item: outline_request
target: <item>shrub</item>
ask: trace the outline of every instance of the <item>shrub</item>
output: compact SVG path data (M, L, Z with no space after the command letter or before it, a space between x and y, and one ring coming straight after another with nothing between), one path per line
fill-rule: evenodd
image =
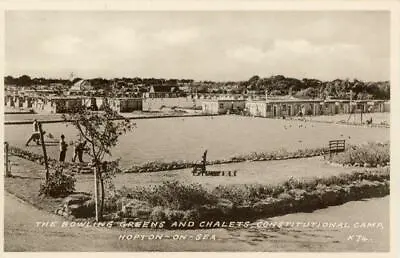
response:
M152 221L165 221L166 219L167 218L163 207L159 206L155 206L157 207L154 207L150 215L150 218L148 218Z
M43 182L40 186L39 195L42 195L54 197L64 197L75 191L75 185L76 179L71 175L64 174L61 167L56 167L54 173L50 174L47 182Z
M195 222L199 221L201 216L199 210L195 209L191 209L193 210L189 210L185 211L185 214L183 218L183 221L197 221Z
M119 210L122 209L122 203L118 200L118 196L114 196L116 195L112 196L108 196L104 201L104 205L103 209L105 213L111 213Z
M369 143L364 145L356 146L349 146L345 152L335 155L330 158L331 161L344 165L350 165L352 166L358 164L362 165L367 164L372 167L376 167L378 165L383 166L387 165L390 161L390 146L388 143L384 144L380 143Z
M269 185L252 184L250 185L237 185L217 186L212 192L217 198L228 199L236 206L244 205L248 205L256 202L262 199L264 199L270 196L275 197L284 192L285 190L284 186L280 185L271 186Z
M246 197L246 192L243 186L229 185L219 185L212 191L212 195L216 196L218 198L227 199L231 201L235 206L240 205L247 202L248 201Z
M167 220L171 222L172 221L182 221L185 216L185 212L180 210L172 210L166 209L165 213L166 217Z
M199 184L193 184L187 185L183 184L178 181L167 181L161 185L157 185L150 187L136 187L136 188L127 190L125 187L124 191L125 197L132 198L148 202L151 206L160 206L174 210L186 210L202 205L215 203L217 201Z
M263 199L270 197L276 198L283 193L296 189L300 189L309 192L316 190L318 186L347 185L357 181L365 180L374 181L379 181L381 182L390 179L390 171L388 167L384 169L379 169L362 171L358 171L348 174L341 174L337 176L318 178L318 177L306 179L296 179L292 178L280 184L271 186L272 185L262 185L258 184L244 185L234 185L218 186L212 190L211 194L215 196L218 199L228 199L236 206L253 204Z

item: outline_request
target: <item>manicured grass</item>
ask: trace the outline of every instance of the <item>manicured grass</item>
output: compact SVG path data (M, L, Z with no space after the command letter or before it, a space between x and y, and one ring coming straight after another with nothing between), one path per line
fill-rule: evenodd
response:
M339 115L335 115L327 116L329 115L321 116L311 116L306 118L306 120L313 121L320 121L325 122L340 123L361 124L361 115L359 114L337 114ZM386 112L384 113L364 113L363 116L363 124L365 124L367 119L373 118L372 119L373 124L378 125L389 125L390 123L390 113Z
M340 139L345 139L347 144L360 144L367 141L388 141L390 137L388 128L369 128L320 123L313 123L275 119L256 118L237 116L220 116L214 117L177 118L140 120L135 121L137 128L132 132L122 137L118 145L112 152L115 158L121 158L121 167L126 168L156 160L163 162L170 162L176 160L180 160L188 162L199 161L204 151L208 150L208 160L221 160L236 156L247 155L253 152L260 153L264 152L268 153L281 149L285 149L290 152L301 149L327 147L329 140ZM48 139L47 151L50 157L57 159L59 154L58 140L62 132L65 135L68 143L77 139L77 132L73 127L62 124L44 124L44 130L54 135L54 139ZM5 125L5 140L18 147L25 148L24 144L31 133L32 125ZM36 153L42 153L41 146L32 145L26 148ZM71 146L67 151L67 161L72 160L73 150ZM90 160L85 155L84 160Z
M39 196L39 191L40 187L41 179L24 178L16 177L5 178L4 185L5 183L5 191L6 191L31 204L40 209L45 210L49 212L54 212L59 206L62 202L62 198L54 198L42 196ZM29 214L26 215L29 216Z

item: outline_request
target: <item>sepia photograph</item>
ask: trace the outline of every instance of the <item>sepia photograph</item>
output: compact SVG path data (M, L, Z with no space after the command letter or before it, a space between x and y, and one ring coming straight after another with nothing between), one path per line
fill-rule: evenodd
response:
M385 10L55 10L17 9L4 10L4 89L3 93L4 207L4 252L317 252L340 253L344 252L385 253L391 252L390 189L391 154L390 150L391 78L391 10Z

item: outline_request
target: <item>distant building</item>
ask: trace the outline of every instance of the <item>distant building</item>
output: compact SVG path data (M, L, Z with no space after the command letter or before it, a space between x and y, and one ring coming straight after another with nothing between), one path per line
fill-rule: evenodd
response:
M384 112L390 112L390 101L385 101L384 104Z
M92 87L89 81L81 79L73 84L69 90L69 95L79 95L83 92L92 90Z
M21 96L18 95L14 97L14 107L18 108L22 108L24 103L24 98L25 97Z
M8 94L6 95L5 96L5 105L9 107L15 107L15 96L12 94Z
M320 114L323 115L329 115L342 114L351 113L353 109L354 110L353 105L350 104L350 100L340 100L328 99L323 102L323 103Z
M245 106L245 100L229 99L216 99L212 100L203 100L202 105L202 112L205 114L222 114L235 113L239 113L244 110Z
M26 109L28 109L32 108L33 103L34 99L33 97L29 96L24 96L23 105L22 107Z
M65 113L70 112L74 110L83 106L82 99L83 98L77 97L51 97L49 98L37 98L33 101L32 106L33 110L37 113Z
M248 100L246 103L246 109L251 116L271 117L269 118L278 117L283 117L311 115L313 116L320 115L333 115L340 114L378 112L385 112L385 102L381 100L359 100L350 102L350 100L335 100L331 99L327 100L315 99L298 99L291 97L282 97L278 98L268 98L265 100Z
M108 100L111 108L116 111L119 112L124 113L136 111L141 111L143 108L143 102L142 98L113 98Z
M98 103L97 99L99 98L93 97L84 97L80 100L82 100L82 106L90 110L94 111L98 111L100 103Z
M178 97L180 92L178 87L174 86L151 86L149 92L148 92L144 95L148 98L167 98Z
M254 116L269 117L271 118L276 117L288 117L292 116L313 115L317 115L320 113L321 105L322 100L318 99L311 99L307 100L291 98L286 99L280 98L282 99L251 100L246 102L246 109L250 115Z

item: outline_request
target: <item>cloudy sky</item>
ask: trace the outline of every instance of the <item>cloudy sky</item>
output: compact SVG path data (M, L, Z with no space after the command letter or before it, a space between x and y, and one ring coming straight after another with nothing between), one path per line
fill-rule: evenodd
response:
M390 32L390 18L388 12L346 11L329 12L317 11L290 11L182 12L131 12L41 11L7 11L6 16L6 74L16 76L26 74L36 77L56 77L67 78L71 72L83 78L103 77L107 78L122 77L190 78L198 80L246 80L253 75L268 76L279 74L301 78L316 78L324 80L339 78L355 78L363 80L389 80Z

